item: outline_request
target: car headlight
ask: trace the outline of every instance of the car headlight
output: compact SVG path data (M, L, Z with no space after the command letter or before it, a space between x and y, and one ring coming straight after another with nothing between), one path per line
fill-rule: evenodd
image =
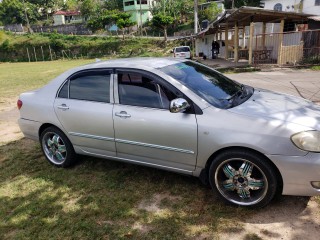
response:
M299 148L306 151L316 152L320 152L320 132L318 131L310 130L312 131L306 131L295 134L291 136L291 139L294 144Z

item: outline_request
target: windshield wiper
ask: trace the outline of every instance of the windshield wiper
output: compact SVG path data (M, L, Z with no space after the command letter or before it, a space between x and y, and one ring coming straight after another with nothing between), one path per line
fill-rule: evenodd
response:
M232 107L236 106L238 102L237 100L240 98L241 99L242 99L247 96L247 93L245 89L245 85L241 84L240 87L240 89L235 93L233 95L226 99L224 100L228 100L231 106Z

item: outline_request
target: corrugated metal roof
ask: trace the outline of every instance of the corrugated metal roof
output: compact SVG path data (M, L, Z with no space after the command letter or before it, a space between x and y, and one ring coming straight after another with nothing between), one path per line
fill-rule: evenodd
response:
M54 13L54 15L58 15L73 16L80 15L80 11L58 11Z
M315 21L320 21L320 16L312 16L307 18Z

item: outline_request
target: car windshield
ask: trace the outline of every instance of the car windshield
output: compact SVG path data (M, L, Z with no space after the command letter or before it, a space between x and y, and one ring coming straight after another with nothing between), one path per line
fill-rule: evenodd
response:
M176 52L190 52L190 51L189 47L178 47L177 49L176 47Z
M224 109L230 108L238 105L242 103L248 99L253 93L253 88L246 86L240 84L226 77L214 70L203 65L195 63L190 61L183 62L166 66L159 69L163 72L177 80L184 85L194 92L209 103L216 107Z

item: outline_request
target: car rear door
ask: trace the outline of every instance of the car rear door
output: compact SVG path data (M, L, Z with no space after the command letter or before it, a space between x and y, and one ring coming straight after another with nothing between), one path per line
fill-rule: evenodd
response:
M171 113L169 110L169 102L181 94L171 86L167 85L153 74L139 71L127 70L117 70L117 81L115 81L115 104L113 113L115 133L115 138L118 158L133 159L140 162L148 163L154 166L176 169L182 169L186 171L191 171L195 169L197 154L197 127L196 118L194 113Z
M114 138L113 121L112 117L113 105L113 92L109 90L113 88L112 71L107 69L96 69L94 70L90 70L82 71L72 75L64 84L57 95L54 104L54 110L60 122L67 134L73 144L81 148L84 152L110 156L115 156L116 152Z

